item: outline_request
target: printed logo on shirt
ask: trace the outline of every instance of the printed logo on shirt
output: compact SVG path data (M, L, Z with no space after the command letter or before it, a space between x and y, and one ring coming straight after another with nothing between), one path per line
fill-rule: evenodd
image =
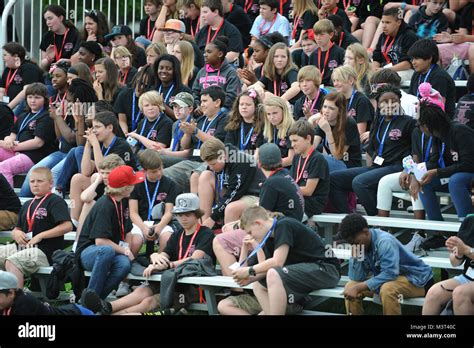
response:
M309 175L307 170L306 169L303 173L302 179L303 178L304 179L308 179L308 177Z
M399 139L402 137L402 133L400 129L392 129L389 134L390 139L394 141L400 140Z
M259 12L259 4L253 4L250 10L251 11L256 13Z
M330 60L328 64L328 66L330 69L334 69L334 68L338 67L338 64L336 60Z
M401 46L397 43L393 45L388 53L388 56L393 66L399 63L399 59L401 52Z
M174 102L175 96L173 96L169 98L169 103L170 105Z
M39 207L37 211L35 217L35 219L42 220L44 220L48 215L46 208Z
M157 131L156 130L152 130L150 134L150 135L149 139L152 140L156 140L157 135Z
M165 201L167 197L167 193L166 192L161 192L163 193L159 193L157 196L156 201L160 201L161 202Z
M67 52L72 50L74 46L72 45L74 44L69 42L65 44L64 49Z
M280 88L281 92L285 93L288 89L288 84L286 82L282 82L280 86Z
M23 80L22 76L17 74L16 76L15 74L14 80L15 84L22 84Z
M38 120L35 120L31 121L28 125L29 130L35 131L34 130L36 129L37 121Z
M194 243L193 246L192 244L189 250L189 254L187 255L192 255L196 249L196 247Z
M208 130L206 134L213 136L214 136L216 129L214 128L212 128Z
M356 110L353 108L352 108L347 112L347 116L349 117L353 117L352 118L356 117Z
M359 6L361 2L361 0L353 0L353 6Z
M227 78L222 76L204 76L199 79L199 83L203 85L203 88L206 88L212 85L225 85L227 82Z
M130 217L130 212L128 207L124 210L123 215L124 213L123 217L124 215L124 220L128 220Z
M452 161L455 162L459 161L459 157L458 152L450 150L452 151L450 151L451 153Z
M286 139L280 139L279 143L279 147L286 147L287 141L286 143Z
M254 145L255 145L258 137L258 134L254 133L253 135L252 133L251 140L251 144Z

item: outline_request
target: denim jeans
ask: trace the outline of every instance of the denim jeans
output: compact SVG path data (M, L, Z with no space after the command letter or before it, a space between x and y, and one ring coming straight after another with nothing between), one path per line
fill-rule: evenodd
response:
M328 164L329 169L329 173L333 173L333 172L347 169L347 167L344 161L335 159L334 157L327 154L323 154Z
M449 192L459 218L463 220L466 215L472 213L471 188L471 183L474 178L474 173L460 172L452 175L449 180L449 184L442 185L439 178L433 179L431 183L424 185L422 194L420 191L420 197L428 217L428 219L433 220L442 221L443 219L439 203L435 192Z
M69 192L70 182L74 174L80 173L82 159L84 150L84 146L79 146L70 150L66 157L65 156L63 167L56 184L56 187L60 188L64 192Z
M377 191L379 180L386 175L402 170L401 164L394 164L381 167L358 167L332 172L330 176L330 192L329 196L335 212L342 213L349 213L349 209L347 203L347 194L352 191L356 193L359 203L363 205L368 215L375 216L378 212L376 207L377 197Z
M32 167L28 173L22 186L19 196L22 197L33 197L32 193L29 186L29 177L32 170L39 167L46 167L52 170L54 181L54 185L56 185L57 180L61 172L62 167L61 163L67 154L60 151L56 151L43 159Z
M92 245L82 251L81 256L81 262L85 270L92 272L88 287L88 288L93 290L104 300L110 292L118 287L120 283L129 273L131 265L129 258L126 256L121 254L117 254L111 246L105 245L102 246Z

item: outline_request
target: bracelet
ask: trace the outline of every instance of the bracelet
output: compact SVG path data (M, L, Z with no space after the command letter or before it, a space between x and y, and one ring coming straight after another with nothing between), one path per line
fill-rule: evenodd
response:
M405 3L407 2L403 2L401 5L401 9L404 10L405 9L407 4Z

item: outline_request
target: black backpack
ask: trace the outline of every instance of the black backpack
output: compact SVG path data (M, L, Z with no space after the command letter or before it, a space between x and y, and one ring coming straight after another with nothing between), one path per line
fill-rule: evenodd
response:
M46 295L49 299L56 299L59 295L62 287L64 283L71 282L74 293L76 298L80 298L82 291L84 288L85 280L83 270L76 262L74 252L69 252L59 249L52 254L53 268L48 283Z

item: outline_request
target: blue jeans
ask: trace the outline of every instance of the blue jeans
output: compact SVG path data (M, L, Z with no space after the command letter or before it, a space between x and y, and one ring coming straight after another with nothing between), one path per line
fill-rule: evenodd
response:
M450 177L449 184L441 185L440 179L436 178L432 180L432 182L423 186L423 193L420 192L420 198L422 202L429 219L432 220L443 221L441 210L436 196L436 192L449 192L459 218L463 220L466 215L472 213L471 188L471 184L474 177L474 173L462 172L454 174Z
M333 172L347 169L347 167L344 161L335 159L334 157L327 154L323 154L328 164L329 169L329 173L333 173Z
M378 214L376 206L377 198L377 191L379 180L386 175L402 170L402 166L398 164L395 164L382 167L358 167L332 172L330 176L330 195L331 203L336 212L341 213L349 213L347 202L347 194L352 191L356 193L359 203L363 205L368 215L373 216Z
M80 172L81 164L82 159L84 150L84 146L79 146L70 150L66 157L65 156L63 167L60 175L56 184L56 187L62 190L62 192L69 192L70 182L73 175Z
M22 197L33 197L32 193L29 186L29 177L32 170L39 167L45 167L50 168L53 174L54 186L55 186L62 169L63 161L67 154L60 151L56 151L43 159L32 167L28 173L22 186L19 196Z
M81 262L85 270L91 271L92 272L88 287L88 288L93 290L104 300L110 292L118 287L120 283L129 273L131 265L129 258L126 256L121 254L117 254L111 246L102 246L92 245L84 249L81 255Z

